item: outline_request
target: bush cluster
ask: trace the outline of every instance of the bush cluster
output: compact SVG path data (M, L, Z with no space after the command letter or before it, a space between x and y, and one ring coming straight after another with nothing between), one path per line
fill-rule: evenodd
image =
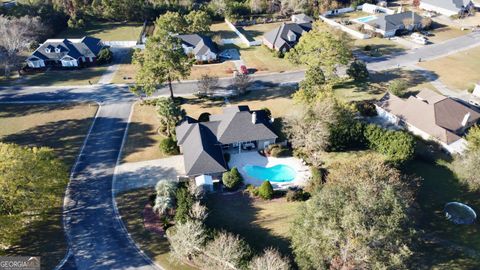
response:
M105 48L101 49L98 55L97 63L100 64L104 64L111 63L113 59L113 54L108 48Z
M270 182L267 180L268 181L264 181L260 187L258 189L258 196L259 196L263 199L268 200L272 199L274 195L274 191L272 186Z
M399 131L387 130L373 124L370 124L365 127L364 135L368 144L370 148L383 154L386 156L388 161L395 165L399 165L413 158L415 151L415 140L413 136L409 133L404 131Z
M285 146L278 144L270 144L265 150L265 152L267 156L278 157L285 157L293 155L291 149Z
M225 187L226 187L229 189L233 190L239 187L243 181L243 178L236 167L235 167L230 170L230 171L223 173L222 177L222 181Z
M294 190L288 190L286 194L286 199L288 202L299 201L303 201L307 200L310 196L310 194L306 192L301 189L298 189Z
M161 140L159 146L160 149L163 154L170 155L175 155L179 154L179 149L177 145L177 143L172 137L168 137L166 138Z

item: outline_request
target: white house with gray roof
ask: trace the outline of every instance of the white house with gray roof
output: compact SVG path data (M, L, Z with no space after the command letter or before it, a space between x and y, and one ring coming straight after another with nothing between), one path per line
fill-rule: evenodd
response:
M101 49L104 47L100 39L89 37L84 37L81 39L49 39L39 46L26 61L28 66L31 68L58 67L78 67L83 64L94 63Z
M422 17L415 13L410 11L405 12L394 14L383 14L375 15L376 19L364 23L365 28L376 32L380 34L384 37L392 37L396 35L397 31L405 29L410 30L420 28L422 23ZM409 20L409 26L404 24Z
M278 27L266 33L263 38L263 44L269 48L273 50L284 52L288 51L292 48L298 43L301 36L312 29L312 23L306 22L300 23L283 23Z
M205 36L197 34L187 34L183 35L176 35L182 42L182 47L186 55L191 55L198 61L212 61L218 59L218 50L216 44L212 41L210 37Z
M177 142L184 156L185 171L187 176L210 175L214 177L219 177L224 172L228 170L227 163L224 158L224 152L241 152L247 150L258 150L263 149L269 145L275 143L278 137L272 129L271 122L263 110L251 111L248 106L232 106L224 109L222 114L215 115L211 115L208 122L199 122L191 118L187 117L181 124L176 127Z
M443 15L450 16L459 15L469 10L470 7L474 5L471 0L421 0L419 7L425 10L439 13Z

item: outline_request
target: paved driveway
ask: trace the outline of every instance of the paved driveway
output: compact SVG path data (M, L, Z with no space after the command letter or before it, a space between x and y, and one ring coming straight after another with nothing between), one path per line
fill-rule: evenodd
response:
M141 253L131 241L115 211L112 198L112 178L131 108L131 103L112 103L101 107L85 146L74 169L65 198L65 227L71 251L71 257L63 269L157 269L154 265Z

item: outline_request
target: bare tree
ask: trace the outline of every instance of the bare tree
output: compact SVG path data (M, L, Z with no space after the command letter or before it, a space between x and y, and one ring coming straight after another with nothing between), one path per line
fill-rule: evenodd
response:
M176 260L180 262L186 260L191 261L202 252L202 249L206 239L206 233L204 228L201 222L197 221L190 221L190 220L183 223L179 223L170 229L167 230L166 234L171 246L171 256Z
M414 26L414 22L412 18L404 18L402 22L405 27L405 29L407 29L408 30L411 26L411 30L413 30Z
M271 248L267 248L261 256L257 256L253 258L249 265L249 270L286 270L291 269L288 258L283 257L276 249Z
M233 79L233 83L232 83L235 88L237 92L237 94L245 94L245 93L250 85L251 83L251 78L246 74L237 74Z
M208 210L206 206L202 205L199 201L196 201L192 206L189 212L189 216L193 219L204 222L208 215L207 209Z
M207 74L203 74L197 84L199 94L209 96L213 95L216 89L218 88L219 84L219 78L216 76L211 76Z
M8 77L12 68L18 67L22 60L21 53L28 48L30 43L36 40L45 30L43 25L41 22L39 17L35 17L25 16L17 18L8 18L2 15L0 17L0 60L4 66L4 73L5 77Z
M245 242L236 235L225 232L219 232L212 241L208 242L205 248L204 256L199 256L196 261L198 265L200 265L202 269L212 269L223 270L240 269L243 264L245 263L250 251Z
M299 149L305 156L306 160L316 166L321 165L321 153L325 151L330 145L330 126L331 126L338 122L338 115L336 109L335 101L330 98L326 98L317 102L310 107L298 107L292 108L285 120L285 127L289 135L291 143L293 144L294 148Z

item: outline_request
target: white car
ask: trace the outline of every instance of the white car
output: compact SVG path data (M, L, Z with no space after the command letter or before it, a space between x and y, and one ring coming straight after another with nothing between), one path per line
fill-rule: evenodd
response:
M412 33L414 34L410 34L412 35L410 36L413 42L423 45L426 45L428 43L428 39L424 36L418 33Z

